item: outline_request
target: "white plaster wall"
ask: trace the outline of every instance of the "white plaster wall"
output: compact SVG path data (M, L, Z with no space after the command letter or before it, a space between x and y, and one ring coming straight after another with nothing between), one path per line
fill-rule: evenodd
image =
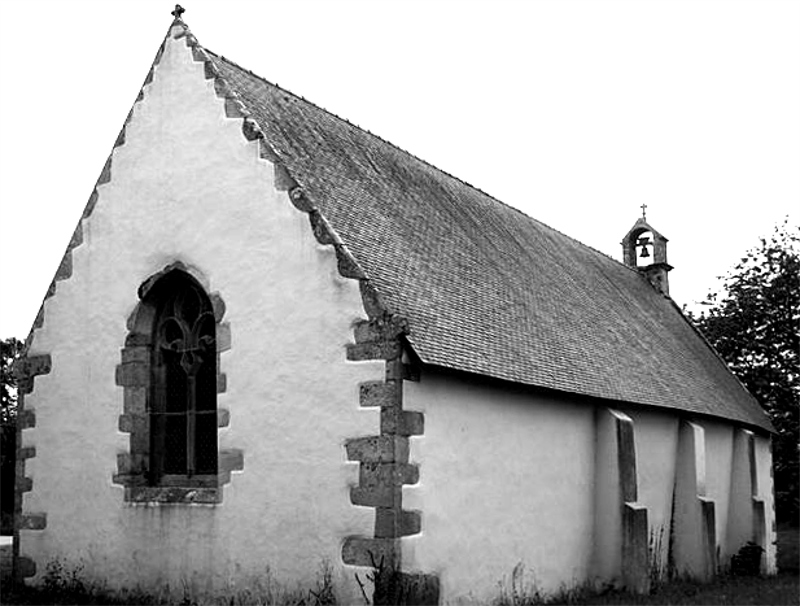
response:
M672 529L672 554L677 574L705 578L711 573L711 562L706 544L707 534L706 520L700 497L705 498L706 449L704 429L701 424L681 421L679 428L679 433Z
M593 407L461 381L456 378L424 372L419 383L404 383L404 408L425 413L425 435L411 438L411 461L420 464L420 482L403 490L403 508L422 510L422 533L403 539L403 568L440 574L442 603L487 603L499 596L498 582L510 587L512 571L519 562L525 566L523 584L548 592L583 581L587 576L592 552L594 444L594 411Z
M731 472L731 482L726 533L726 542L729 551L735 552L738 548L753 540L753 534L754 510L752 497L754 491L752 483L750 448L752 433L736 428L734 432ZM726 568L729 564L731 558L727 557L720 562Z
M777 563L776 540L777 542L773 476L773 467L771 438L767 436L756 434L755 441L757 497L764 500L765 520L765 572L774 575L777 571Z
M734 432L734 444L732 462L726 537L726 549L720 561L725 568L730 564L730 558L743 546L748 542L753 541L761 545L765 550L765 572L774 573L776 569L774 498L770 439L764 435L759 435L737 428ZM757 514L755 504L758 500L763 501L764 507L763 523ZM751 459L751 440L753 450Z
M641 408L618 407L632 419L634 427L634 443L636 455L637 485L637 503L647 508L648 528L651 570L663 575L667 572L677 449L679 420L675 414ZM621 582L622 531L617 458L616 431L613 426L613 419L608 409L599 406L598 411L596 466L595 557L593 572L600 584Z
M649 541L651 556L651 566L661 574L666 572L668 560L670 531L678 440L679 418L672 413L653 410L627 408L626 413L634 420L634 431L637 460L638 502L646 506L648 511Z
M622 584L622 555L623 547L621 479L618 452L618 411L598 405L595 415L594 492L593 535L591 577L598 587L611 583L617 585Z
M728 515L730 500L731 476L733 457L733 445L734 425L720 421L703 420L702 424L705 430L706 448L706 496L715 500L715 513L717 545L720 566L724 566L727 560L740 546L727 546L727 537Z
M83 575L118 585L179 588L186 582L196 591L249 587L269 569L273 580L292 588L313 581L323 560L331 564L345 604L357 598L352 568L343 566L340 553L342 539L350 534L372 535L374 512L349 503L349 485L357 483L358 464L345 461L345 439L378 433L378 410L359 409L358 382L383 378L382 362L346 362L344 345L352 340L352 322L364 315L356 281L339 277L333 249L316 243L306 215L294 209L285 193L274 190L272 165L258 158L257 146L241 135L241 120L225 118L222 101L183 41L170 40L153 78L127 127L126 143L114 151L111 182L99 187L99 200L92 216L83 222L84 243L73 250L73 274L45 304L45 325L35 333L31 354L51 353L52 373L38 377L25 405L36 411L37 427L23 432L24 445L36 445L37 455L26 464L34 487L24 498L24 511L47 513L47 529L21 532L21 554L35 558L40 579L48 561L57 557L70 566L83 565ZM220 447L244 450L244 468L224 487L224 502L216 506L143 506L123 503L123 487L112 483L117 453L128 450L129 435L116 429L123 405L123 389L115 385L115 371L126 334L126 320L138 302L137 287L147 278L178 259L202 273L210 291L218 291L226 303L233 348L221 355L221 369L227 376L227 392L219 396L219 405L230 409L230 426L219 431Z

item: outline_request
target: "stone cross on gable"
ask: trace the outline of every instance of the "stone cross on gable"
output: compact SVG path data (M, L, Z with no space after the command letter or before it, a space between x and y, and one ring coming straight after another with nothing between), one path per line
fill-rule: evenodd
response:
M180 19L182 15L185 11L185 9L178 4L176 4L174 9L171 13L175 18L176 19Z
M642 218L646 220L646 211L647 205L644 203L639 207L642 208Z

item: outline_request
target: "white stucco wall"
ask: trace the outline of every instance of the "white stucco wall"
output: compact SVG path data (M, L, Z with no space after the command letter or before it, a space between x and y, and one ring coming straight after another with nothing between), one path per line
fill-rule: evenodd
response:
M422 510L422 533L402 539L404 569L440 574L442 603L486 603L499 596L498 582L510 589L512 572L518 563L525 565L523 581L527 588L548 592L585 580L590 562L593 524L594 408L469 382L424 371L420 383L404 383L404 408L425 412L425 435L411 438L410 462L420 464L420 482L403 488L403 508Z
M776 561L774 522L774 504L772 488L770 442L767 437L740 429L735 429L733 439L733 451L731 469L730 492L725 541L726 549L722 558L723 567L729 565L731 556L747 543L751 541L758 543L765 549L766 554L764 572L775 573ZM758 513L758 501L763 501L763 520Z
M607 583L621 584L622 579L623 533L622 508L623 503L619 462L618 436L619 412L605 407L597 407L595 415L594 490L594 506L592 558L590 574L592 579L600 588Z
M775 512L773 466L771 439L767 436L756 434L755 440L756 488L756 497L764 501L764 508L765 566L764 570L768 575L777 573L776 521Z
M649 541L652 570L657 570L661 575L666 572L668 561L670 531L678 438L679 418L671 413L652 410L627 408L626 412L634 421L634 432L637 457L638 501L648 508Z
M404 569L439 574L443 603L486 603L500 596L499 583L510 589L513 567L523 563L522 589L547 593L588 582L603 584L620 582L622 538L618 511L620 497L615 432L602 427L597 412L608 414L607 407L510 390L495 384L474 382L461 375L423 371L420 382L404 385L404 408L425 413L425 434L411 439L411 462L420 465L420 483L403 488L403 508L422 510L422 533L402 539ZM697 512L675 524L673 506L681 461L695 470L695 454L684 440L685 452L680 449L681 417L670 411L619 406L633 420L637 478L637 505L647 508L650 570L664 576L668 571L671 532L690 533L695 543L680 542L678 558L690 558L700 572L708 552L703 548L699 493L715 502L716 545L723 567L731 551L726 545L735 426L720 420L695 420L700 433L700 481L697 485L694 471L683 470L687 503ZM767 439L756 436L758 491L765 499L768 530L772 519ZM774 567L774 547L766 564ZM692 428L683 421L685 432Z
M706 443L706 496L714 500L715 504L715 521L717 545L720 565L724 566L731 554L731 547L727 543L728 510L729 512L734 427L730 424L713 421L703 421ZM741 546L733 546L733 554Z
M744 457L744 465L735 465L734 455L736 450L734 438L740 428L720 420L705 419L698 423L703 427L705 435L705 483L706 497L715 500L716 544L721 570L728 569L731 559L746 542L756 538L752 531L752 518L748 514L744 529L739 529L737 521L729 519L731 514L736 515L732 508L732 498L742 499L744 503L736 503L733 509L737 509L742 506L752 510L752 496L764 500L764 540L766 569L774 572L775 562L774 536L770 538L774 515L771 470L771 460L770 439L760 434L754 434L755 446L756 486L754 495L750 495L748 490L744 491L735 490L734 482L743 480L749 489L751 475L749 455ZM740 473L743 478L736 478Z
M352 322L364 316L357 281L340 278L333 249L316 243L306 215L293 207L286 194L273 188L273 168L241 134L241 120L225 118L223 103L182 39L170 42L127 127L125 144L114 151L111 183L99 186L99 200L91 217L83 222L84 243L73 250L73 274L45 304L45 326L36 331L30 354L51 353L52 373L38 377L25 405L36 412L37 427L23 432L24 445L36 446L36 457L27 461L26 474L33 479L33 491L24 496L24 511L47 513L46 530L21 532L21 554L36 560L39 580L51 558L83 569L83 575L117 585L182 588L185 582L196 591L251 587L269 568L272 580L290 587L312 583L323 560L331 564L345 604L357 597L352 568L341 565L341 541L346 535L372 535L374 510L350 505L349 486L358 482L358 463L345 461L345 439L378 433L378 410L359 408L358 382L383 379L382 362L346 362L345 344L352 341ZM209 290L219 292L228 307L224 320L231 325L232 348L221 355L221 369L227 376L227 391L219 396L219 405L230 410L230 426L219 430L220 448L238 448L244 451L244 467L224 488L224 502L215 506L180 505L146 506L124 503L123 487L112 483L117 454L128 450L129 434L117 430L124 392L114 381L126 333L126 320L138 302L137 289L147 277L180 260L204 276Z

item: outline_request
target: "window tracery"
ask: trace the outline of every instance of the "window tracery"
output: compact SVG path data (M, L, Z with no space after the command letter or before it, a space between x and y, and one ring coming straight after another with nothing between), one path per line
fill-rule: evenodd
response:
M193 281L175 272L162 278L165 284L159 284L159 295L163 297L154 325L150 419L151 435L151 482L156 484L175 475L190 477L217 474L217 435L215 322L212 308L207 296Z
M119 430L130 434L129 451L119 453L113 482L125 486L125 501L153 503L219 503L222 499L222 485L230 481L232 472L243 469L243 452L239 449L219 449L219 429L229 426L230 412L218 406L217 396L226 390L225 375L220 372L220 353L230 348L230 326L222 321L225 311L225 304L217 293L209 294L181 262L176 262L144 282L139 289L139 302L128 321L128 332L116 372L116 382L124 389L123 412L119 418Z

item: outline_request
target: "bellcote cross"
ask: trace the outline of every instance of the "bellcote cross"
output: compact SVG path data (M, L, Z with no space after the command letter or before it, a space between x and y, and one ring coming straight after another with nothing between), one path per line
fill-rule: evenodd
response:
M644 203L639 207L642 208L642 218L646 220L646 211L647 205Z

